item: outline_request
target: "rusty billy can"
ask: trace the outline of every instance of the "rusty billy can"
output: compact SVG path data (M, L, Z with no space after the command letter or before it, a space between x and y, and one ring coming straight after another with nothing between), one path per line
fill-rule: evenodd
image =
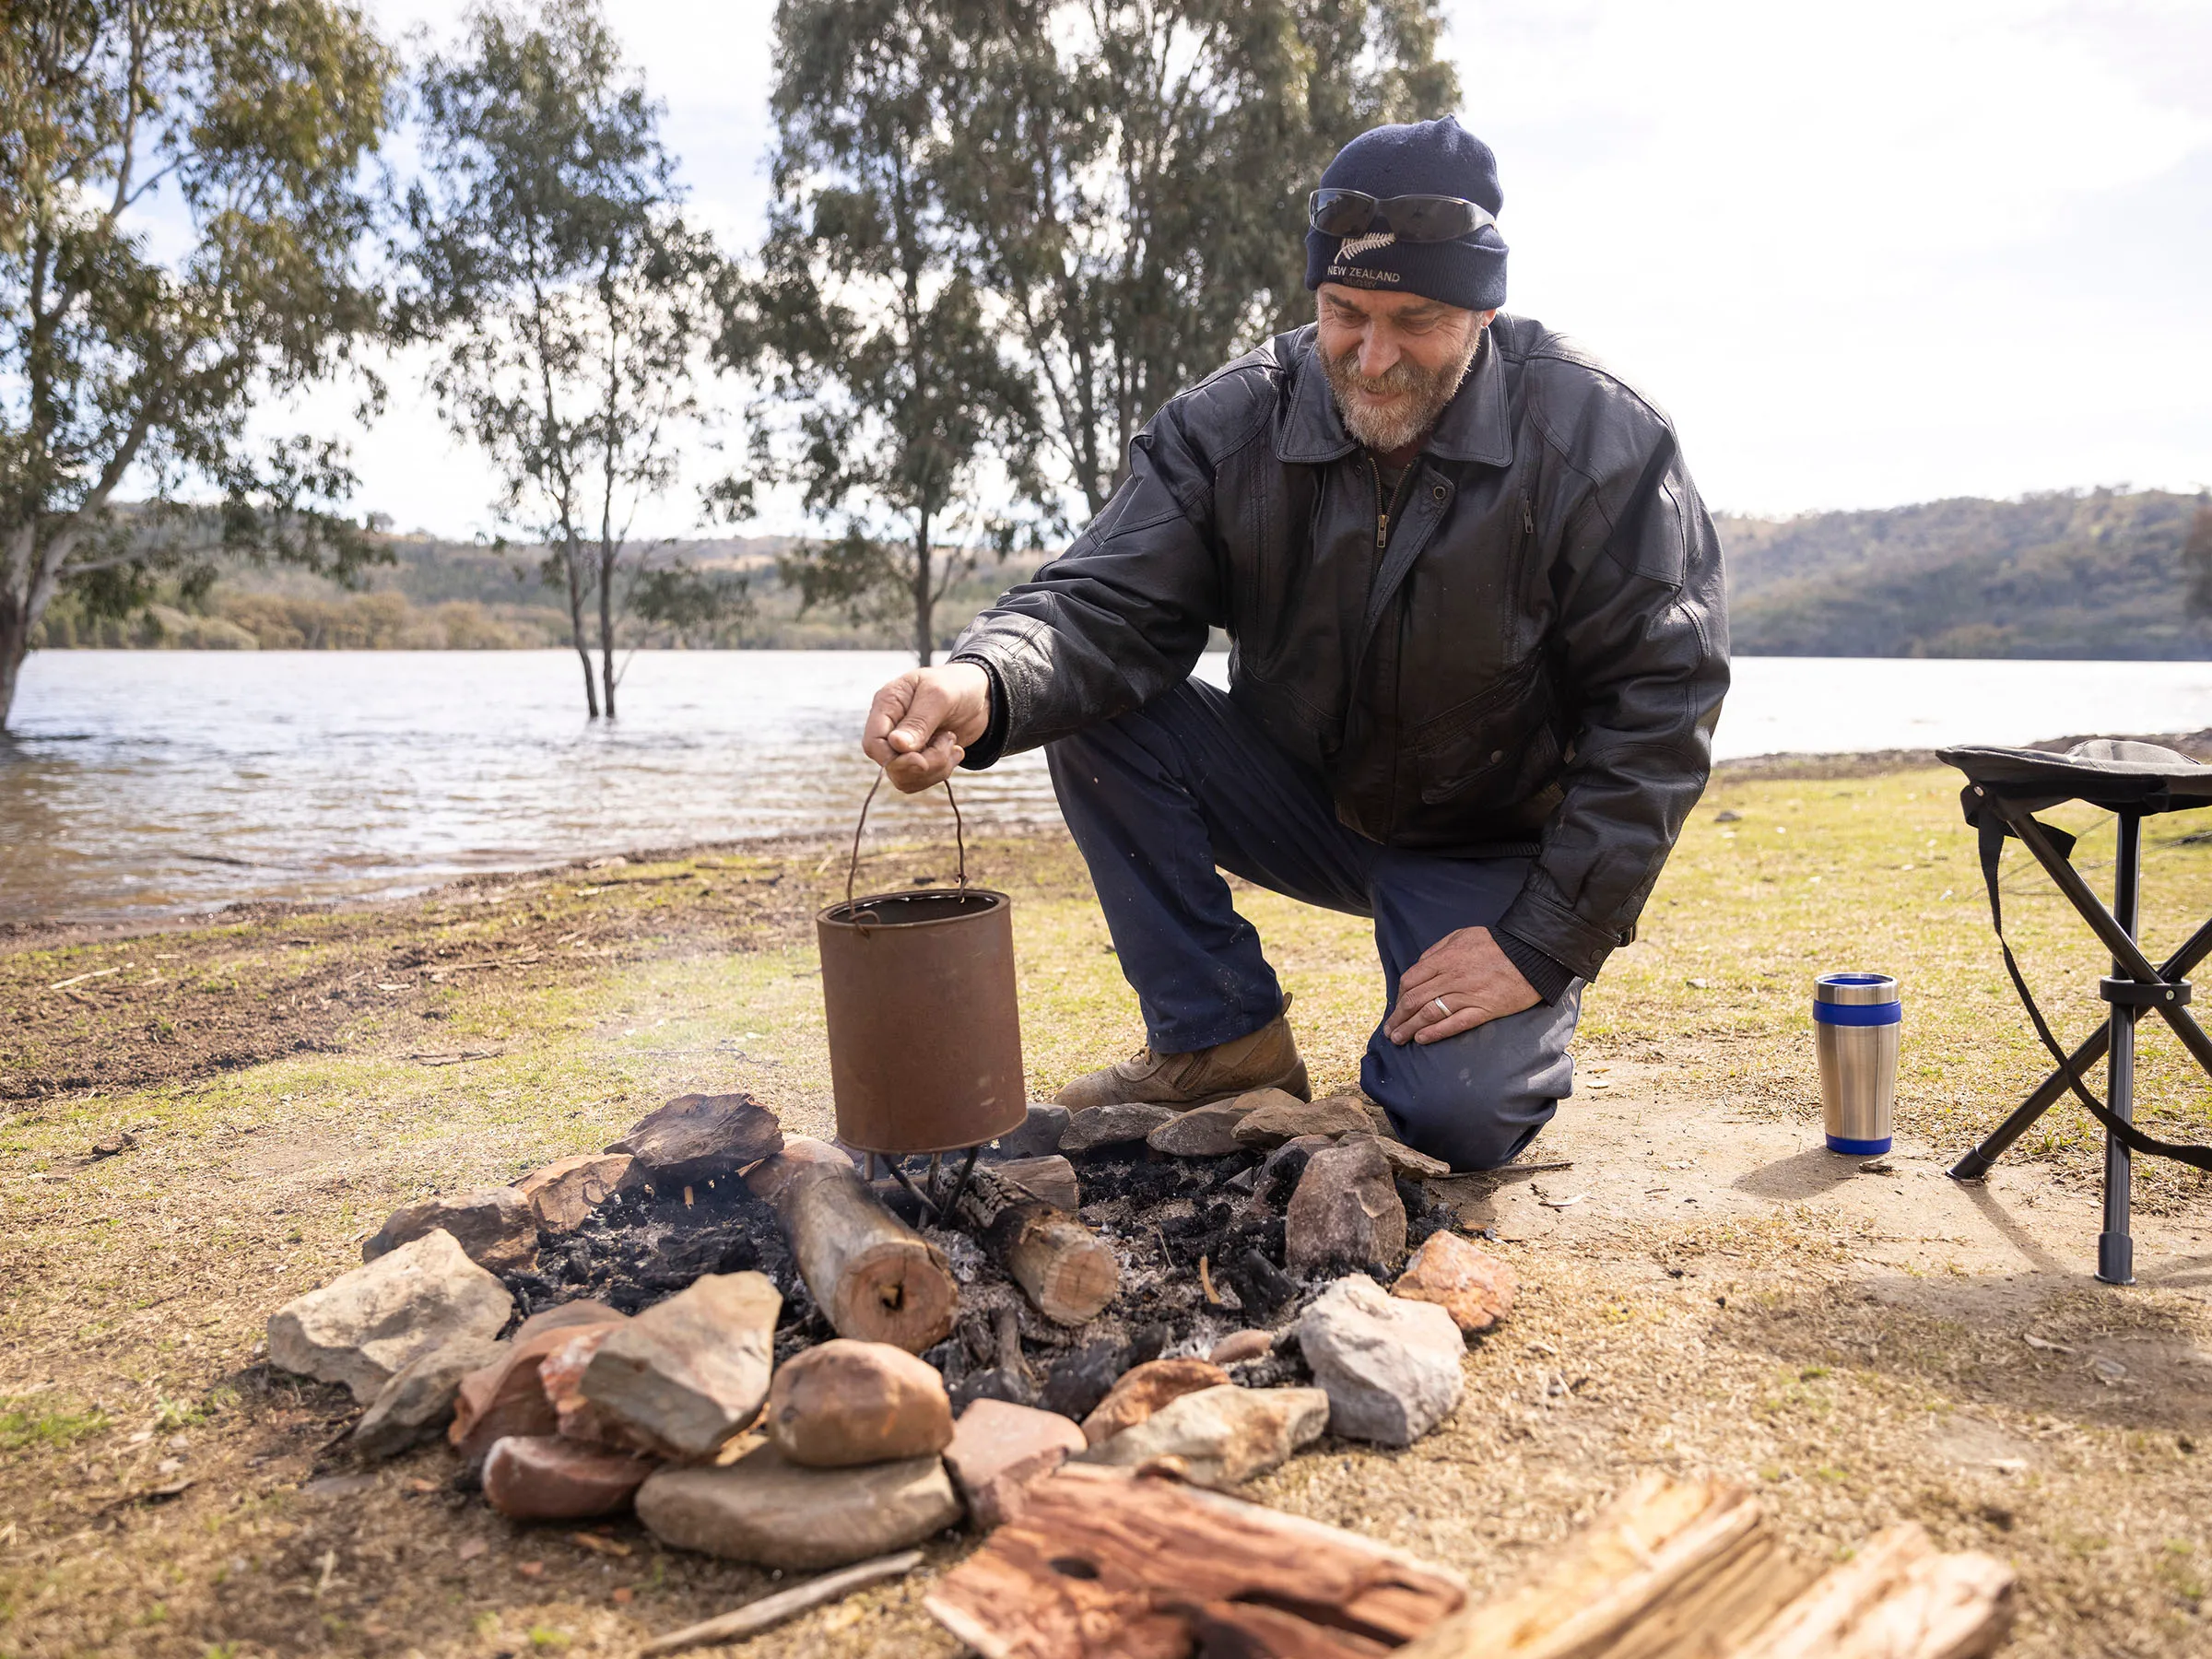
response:
M1021 1051L1009 895L967 885L963 828L949 783L959 852L958 886L853 897L862 833L881 773L860 811L844 901L819 912L817 920L838 1133L854 1149L893 1156L965 1150L1010 1132L1027 1119L1027 1088Z

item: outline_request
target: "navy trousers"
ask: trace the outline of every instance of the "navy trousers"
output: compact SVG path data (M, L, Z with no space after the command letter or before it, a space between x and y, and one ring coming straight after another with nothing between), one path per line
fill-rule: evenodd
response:
M1395 1004L1400 975L1440 938L1463 926L1493 924L1521 888L1527 859L1456 859L1382 847L1340 825L1323 781L1281 752L1238 712L1224 691L1194 678L1134 712L1052 745L1047 754L1062 812L1089 867L1124 973L1138 994L1150 1044L1159 1053L1191 1053L1255 1031L1281 1012L1282 992L1253 926L1237 913L1219 868L1299 900L1372 919L1384 978L1383 1018ZM1379 1021L1361 1065L1361 1084L1407 1143L1462 1170L1490 1169L1512 1159L1535 1135L1571 1089L1571 1041L1579 1012L1580 981L1558 999L1428 1045L1390 1043Z

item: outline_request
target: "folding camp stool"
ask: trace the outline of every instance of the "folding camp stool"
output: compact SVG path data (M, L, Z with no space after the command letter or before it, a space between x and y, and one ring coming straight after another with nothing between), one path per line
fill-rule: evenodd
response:
M2103 1211L2097 1278L2115 1285L2133 1283L2130 1224L2132 1155L2140 1152L2212 1171L2212 1148L2163 1142L2133 1127L2136 1027L2146 1009L2161 1017L2207 1075L2212 1077L2212 1040L2187 1009L2193 995L2187 974L2212 951L2212 920L2207 920L2164 962L2153 965L2137 944L2143 818L2212 805L2212 768L2158 745L2101 737L2077 744L2064 756L2029 748L1964 747L1938 750L1938 758L1968 776L1961 799L1966 819L1979 830L1981 864L2004 962L2038 1035L2059 1066L1996 1130L1950 1169L1955 1180L1979 1180L2030 1126L2070 1091L2106 1129ZM2003 841L2017 837L2112 954L2112 972L2099 988L2111 1011L2104 1026L2068 1054L2052 1033L2004 937L1997 873ZM2118 847L2113 905L2108 910L2069 862L2076 838L2034 818L2036 811L2075 800L2112 811L2117 819ZM2100 1057L2108 1060L2108 1102L2097 1101L2081 1079Z

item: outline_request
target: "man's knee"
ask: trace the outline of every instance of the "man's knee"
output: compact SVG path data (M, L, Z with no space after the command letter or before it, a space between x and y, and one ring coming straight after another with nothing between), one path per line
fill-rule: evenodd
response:
M1362 1085L1370 1097L1385 1109L1400 1136L1409 1145L1464 1171L1498 1168L1515 1158L1554 1115L1557 1101L1571 1088L1571 1064L1563 1052L1541 1055L1498 1053L1496 1044L1466 1043L1453 1038L1425 1048L1412 1043L1398 1048L1378 1035L1362 1064Z

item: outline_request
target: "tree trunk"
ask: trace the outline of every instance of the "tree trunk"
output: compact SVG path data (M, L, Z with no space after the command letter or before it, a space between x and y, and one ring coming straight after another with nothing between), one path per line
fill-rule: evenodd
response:
M605 713L611 721L616 715L617 677L615 668L615 640L611 594L615 573L616 548L603 539L599 558L599 631Z
M29 625L27 608L16 595L0 594L0 734L7 733L21 666L28 653Z
M914 578L912 591L915 624L915 644L919 665L925 668L931 665L934 653L932 576L930 551L930 516L925 512L920 515L915 546Z
M779 1154L753 1167L745 1177L747 1186L774 1209L810 1293L840 1336L889 1343L918 1354L950 1334L958 1308L959 1288L941 1253L884 1208L843 1152L811 1137L791 1136Z
M567 581L571 627L571 641L582 665L589 719L597 719L600 712L591 653L584 629L582 593L580 566L580 548L571 534L564 549L563 561Z

